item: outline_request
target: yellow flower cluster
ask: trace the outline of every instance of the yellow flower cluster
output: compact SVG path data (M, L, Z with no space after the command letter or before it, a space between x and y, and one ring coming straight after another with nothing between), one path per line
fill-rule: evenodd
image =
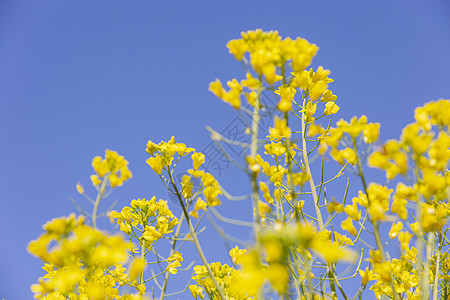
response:
M368 123L367 117L364 115L359 118L354 117L348 122L342 119L337 122L335 127L328 129L325 136L320 140L321 144L319 151L322 155L331 147L330 155L334 160L343 165L347 162L352 165L356 165L358 162L358 157L355 149L358 137L362 134L362 137L365 143L370 144L376 142L378 139L380 127L380 123ZM341 144L348 146L343 149L337 148ZM319 128L316 133L324 133Z
M106 176L112 188L123 185L121 184L126 181L132 177L132 173L128 168L128 163L123 156L120 156L116 151L106 150L104 160L99 156L94 157L92 162L92 166L97 174L91 175L91 180L94 186L99 186L104 178ZM77 186L78 191L81 192L80 188Z
M153 143L152 141L148 141L146 150L152 157L148 158L146 162L150 165L156 174L161 175L163 170L167 170L171 166L174 159L175 154L178 154L179 157L183 157L190 153L195 151L195 149L186 147L186 145L182 143L176 143L174 136L167 142L161 141L158 145ZM198 157L194 159L194 164L199 164Z
M241 300L254 299L254 294L248 291L248 287L243 285L241 272L225 264L218 262L216 262L209 265L216 279L222 288L227 299ZM204 292L212 299L216 299L219 295L210 278L205 266L195 266L194 269L195 275L191 278L197 282L189 286L189 289L192 295L196 299L205 297ZM240 259L245 253L247 249L239 249L237 246L229 252L234 264L240 261Z
M117 224L120 224L121 231L128 235L134 235L138 232L140 232L141 236L135 236L138 240L146 242L145 243L146 248L151 248L153 244L167 234L171 233L172 228L178 224L178 219L176 218L168 207L167 201L162 200L156 201L156 197L152 197L150 200L142 199L132 200L130 206L126 206L122 208L121 212L112 211L108 214L112 222L115 218Z
M188 181L192 177L196 178L200 178L201 182L201 186L199 190L202 192L204 201L200 195L197 199L193 210L191 210L189 214L197 219L199 210L205 210L209 207L219 206L222 203L218 197L222 193L218 182L212 174L199 170L191 169L187 171L191 176L185 175L182 177Z
M177 268L181 266L181 263L179 262L183 261L182 254L177 251L175 253L170 256L167 260L170 263L165 270L172 274L177 274Z
M416 122L405 127L399 140L390 140L379 150L373 153L369 158L369 165L385 170L387 179L394 179L397 174L401 174L406 178L415 178L410 186L398 182L391 207L391 212L397 214L402 220L407 220L408 216L407 206L408 202L417 202L418 212L415 216L416 222L410 225L416 238L426 240L431 246L434 240L430 240L430 236L441 235L448 230L445 226L450 215L450 208L447 202L449 193L450 177L448 170L448 164L450 157L450 143L449 128L450 100L441 100L428 103L422 107L418 107L415 111ZM399 232L398 236L402 249L407 249L407 244L412 235L407 232ZM434 274L430 273L429 278L433 278ZM389 236L396 236L395 231Z
M248 53L250 67L257 73L255 77L250 73L246 73L246 78L239 82L236 78L227 82L228 92L218 79L210 84L209 90L225 102L237 109L241 108L241 95L244 95L250 105L254 106L262 91L263 78L270 85L282 80L283 84L274 91L280 98L277 108L284 113L291 111L293 100L298 88L303 90L310 100L306 109L308 117L311 121L318 105L313 102L319 99L325 103L324 115L336 114L340 108L334 102L337 98L327 87L333 80L328 77L330 71L320 66L315 72L312 70L304 71L310 64L318 49L316 45L310 44L307 40L299 38L293 40L288 37L283 39L276 31L264 32L259 29L254 31L243 32L241 39L232 40L228 44L229 51L238 60L246 59L244 54ZM293 71L292 77L286 77L288 69Z
M266 227L260 237L263 248L263 256L259 255L257 251L253 250L245 254L241 254L238 261L242 266L240 282L251 293L255 293L268 281L274 290L283 295L287 290L291 276L297 277L300 282L307 280L306 274L311 271L300 268L308 264L304 261L298 264L293 264L290 249L296 249L297 253L300 254L303 260L312 260L312 256L309 250L320 257L327 263L334 263L339 260L350 260L354 259L354 252L345 247L353 244L349 238L336 232L332 233L327 230L317 232L315 229L307 225L291 225L285 226L277 222L273 227ZM309 274L311 278L315 275Z
M388 261L382 262L379 251L371 251L370 259L369 260L373 266L372 269L366 268L365 271L359 270L362 279L361 284L366 285L369 281L376 280L375 284L370 287L374 292L377 299L381 299L383 295L391 298L394 296L393 289L394 288L395 293L404 295L404 299L419 299L420 289L418 286L419 282L417 271L413 268L417 260L417 251L413 246L411 249L407 250L401 259L392 259L392 261Z
M369 164L374 167L386 170L386 177L391 180L399 173L405 175L407 171L408 162L407 155L411 153L412 158L423 172L423 183L419 188L420 192L427 200L433 195L437 196L442 190L448 180L444 173L447 169L448 162L450 158L450 137L448 132L450 108L450 100L442 100L428 103L422 107L417 108L415 112L416 123L409 124L404 128L400 141L392 140L387 142L381 150L373 153L369 159ZM438 131L438 136L435 137L434 131ZM441 200L446 195L440 195ZM448 130L441 130L446 127Z
M43 227L45 231L38 239L31 242L28 247L29 252L41 258L45 263L44 270L48 273L38 283L31 287L36 299L73 299L112 299L119 296L118 286L122 283L120 278L127 277L118 271L122 268L121 264L126 262L128 258L127 253L128 244L119 236L111 236L84 224L84 218L77 218L72 214L71 216L54 219L46 223ZM118 277L113 276L108 273L119 275Z
M294 71L300 71L309 66L318 49L317 45L311 44L306 40L299 38L293 40L289 37L282 39L276 31L263 32L261 29L241 33L241 39L231 40L227 46L230 52L238 60L242 60L247 52L249 53L249 60L251 65L260 76L264 75L269 85L281 79L276 73L276 67L281 68L288 61L292 61L292 67Z
M95 201L88 197L79 183L75 188L93 204L92 227L85 225L84 218L68 217L55 219L44 225L44 234L29 244L29 251L44 260L45 275L32 288L36 299L143 299L153 278L161 291L160 299L164 299L170 274L177 274L183 260L177 244L182 235L193 242L204 264L193 268L192 284L186 287L195 299L260 299L278 294L280 298L313 299L337 299L340 292L345 299L363 298L363 292L368 286L377 299L429 299L448 298L450 263L448 232L450 181L450 100L433 101L415 109L415 122L403 128L400 139L388 141L369 156L369 151L379 137L380 123L369 123L366 116L354 117L349 121L339 120L334 127L322 127L319 120L338 112L337 98L327 86L331 83L330 72L322 67L306 70L319 48L303 39L282 38L276 31L265 32L259 29L242 33L241 38L228 42L228 48L237 60L242 60L248 70L244 80L231 79L224 87L218 79L210 84L208 89L218 97L251 117L251 128L245 130L252 140L247 144L226 139L220 141L249 148L245 161L251 185L253 223L222 216L221 221L253 227L255 244L249 250L236 247L230 250L231 266L220 262L208 263L199 241L197 227L208 209L221 204L219 197L224 191L214 176L200 169L205 162L205 155L172 139L156 144L148 140L146 151L150 156L146 162L161 179L168 190L176 196L183 211L181 219L187 222L189 234L180 234L182 227L164 200L137 198L119 211L112 211L107 214L129 238L128 244L119 236L106 234L96 229L97 210L107 187L118 187L132 176L126 160L114 151L106 150L105 158L95 157L91 163L96 173L90 177L99 194ZM362 182L362 188L349 204L347 183L342 203L336 201L334 191L327 184L340 177L347 166L353 166L354 173ZM388 182L380 184L366 180L363 167L367 156L369 165L385 171ZM344 167L331 179L324 178L325 153ZM180 182L176 182L173 175L181 158L190 155L193 168L184 172ZM354 278L359 273L362 283L354 295L346 294L341 283L345 280ZM156 247L164 239L172 241L170 253L166 259ZM259 132L264 115L274 115L273 126L263 133ZM320 181L315 181L311 168L316 157L321 158ZM343 262L349 262L355 267L353 275L341 273ZM263 99L268 91L277 95L275 103L267 104ZM397 178L395 189L388 183L400 173L405 183ZM156 253L157 261L148 263L148 253ZM145 270L151 264L157 264L161 271ZM162 286L155 279L163 273L165 278ZM243 108L241 102L245 97L251 109ZM124 294L126 287L131 287L135 294ZM190 216L199 219L195 227ZM301 129L290 128L294 124L301 124ZM333 225L339 221L341 232ZM370 254L362 250L370 247ZM152 278L144 277L151 271ZM399 251L391 251L395 245Z

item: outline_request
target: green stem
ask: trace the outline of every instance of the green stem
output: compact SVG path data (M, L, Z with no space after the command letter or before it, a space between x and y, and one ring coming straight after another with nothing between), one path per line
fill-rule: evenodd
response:
M309 163L307 147L306 142L306 113L305 115L306 107L306 101L307 97L305 95L303 98L302 113L302 118L301 116L302 123L302 149L303 157L305 168L305 170L309 176L309 182L314 204L317 220L319 226L319 230L321 231L325 230L322 215L320 210L318 198L316 188L310 167ZM337 300L337 295L335 282L333 274L332 275L333 269L331 263L327 263L327 270L330 286L332 293L332 298Z
M96 224L98 207L102 198L104 194L105 189L107 180L108 180L107 177L108 174L106 174L101 184L95 201L92 216L92 221L94 230L96 228Z
M178 222L177 228L175 232L173 241L172 242L172 246L169 257L173 255L175 251L175 248L177 240L178 237L181 229L181 225L184 217L184 212L180 217L179 224ZM164 297L167 286L170 273L168 271L165 276L163 287L161 291L160 300L164 299Z
M427 241L426 246L426 261L424 271L424 287L427 287L426 288L423 292L423 297L427 299L429 299L430 294L429 285L430 261L432 257L432 245L434 245L435 241L435 236L434 232L429 232Z
M259 116L260 106L260 101L262 89L261 76L259 78L259 84L253 112L252 117L252 127L251 131L252 135L251 137L250 154L250 158L255 159L257 155L258 149L258 135L260 115ZM255 227L255 236L257 241L257 245L259 244L260 222L260 216L258 207L259 197L258 192L257 177L257 173L252 173L251 179L251 183L253 196L253 207L255 212L254 217L256 226Z
M145 255L146 251L145 246L145 240L146 239L142 238L141 243L141 261L145 263ZM140 278L139 283L140 285L143 284L144 280L144 268L140 273Z
M376 221L369 217L371 223L373 228L376 244L381 256L381 261L383 262L387 261L386 255L379 231L379 226ZM370 199L365 178L363 173L361 160L359 156L355 138L352 139L353 145L353 149L355 152L357 159L357 165L359 173L359 177L360 177L363 185L364 191L367 197L368 201L368 206L370 206ZM391 276L390 284L394 298L394 299L399 300L400 296L396 293L392 275Z
M302 115L301 120L302 118L302 149L303 157L305 168L305 170L309 176L309 182L313 199L316 215L320 231L324 230L323 220L322 216L318 202L318 198L316 189L312 174L310 167L307 152L308 154L306 143L306 117L305 113L306 107L306 97L303 97Z
M194 242L197 251L212 281L214 286L219 294L220 300L227 300L222 290L210 268L209 264L203 252L192 224L189 217L187 210L180 193L174 181L170 170L167 170L170 180L178 199L189 227L190 236L191 236Z
M435 275L433 289L433 300L437 300L438 299L438 295L439 277L440 260L440 256L442 249L441 236L439 233L439 248L437 252L437 256L435 270Z

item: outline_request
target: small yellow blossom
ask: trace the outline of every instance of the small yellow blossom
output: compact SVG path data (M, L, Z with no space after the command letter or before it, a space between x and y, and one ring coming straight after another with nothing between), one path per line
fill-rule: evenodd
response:
M342 229L347 231L354 236L358 235L357 234L357 231L353 224L352 220L349 216L346 220L341 223L341 227Z
M344 209L344 212L352 219L356 221L359 221L361 218L361 213L358 209L357 207L357 203L354 201L352 205L346 205Z
M284 112L288 112L291 110L292 106L292 101L296 93L295 89L289 86L285 85L279 87L279 89L274 92L275 94L279 95L281 99L277 107L280 111Z
M367 143L367 144L376 142L378 139L380 127L380 124L378 123L369 123L364 126L363 132L364 142Z
M246 253L247 250L245 249L239 249L237 245L236 247L235 247L229 251L229 254L232 259L232 260L234 264L238 263L239 259L242 255Z
M402 229L403 227L403 223L401 222L396 223L392 224L392 226L389 232L389 237L392 239L396 238L399 233Z
M174 261L170 264L167 266L166 271L167 271L172 274L177 274L177 268L181 266L181 263L177 260Z
M203 288L199 286L195 285L189 285L189 289L193 297L193 298L197 299L198 298L204 298L203 292Z
M164 165L162 157L158 155L159 156L151 157L146 160L147 164L149 164L156 174L161 175Z
M241 81L241 85L248 88L253 90L257 90L260 84L260 81L252 76L250 73L246 73L246 79L245 79Z
M205 161L205 156L204 154L199 152L196 152L192 154L193 165L193 169L196 170L198 170Z
M332 94L332 91L330 90L326 90L323 94L322 99L321 97L321 102L325 102L329 103L328 102L337 100L337 96Z
M335 114L339 111L340 107L334 102L332 101L330 101L326 103L325 106L324 114L327 115Z
M160 232L158 232L154 226L146 226L143 233L142 237L146 240L152 242L161 238L162 236Z
M76 187L78 193L80 194L84 194L84 188L81 184L77 182Z
M287 125L287 120L283 119L279 119L278 117L275 117L275 123L273 128L269 128L270 138L271 142L273 140L278 141L284 138L289 139L291 135L291 131L289 127Z
M327 88L327 83L323 81L319 81L314 84L310 90L310 99L313 101L317 100L323 94Z
M359 273L361 277L361 284L363 285L367 285L368 281L376 279L375 278L373 271L366 268L365 271L359 270Z

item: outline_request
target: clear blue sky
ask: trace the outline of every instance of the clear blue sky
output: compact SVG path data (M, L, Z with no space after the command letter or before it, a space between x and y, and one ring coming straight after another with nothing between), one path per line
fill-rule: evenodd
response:
M229 55L225 46L228 40L239 37L241 31L258 28L278 30L282 36L303 37L321 47L313 65L322 65L332 71L332 88L341 107L339 117L367 114L369 120L382 122L381 138L396 138L405 124L412 121L414 107L431 100L450 97L450 2L446 0L427 1L415 0L389 1L231 1L100 1L1 0L0 5L0 214L0 299L32 299L29 287L41 274L41 261L27 254L26 244L41 233L41 225L52 218L75 211L67 196L76 196L75 184L78 180L87 187L91 172L90 161L96 155L103 155L105 148L116 150L129 160L135 178L113 194L124 204L134 198L156 196L163 199L166 195L158 179L144 162L147 156L144 150L148 139L159 141L174 135L178 140L198 149L206 147L209 141L206 125L222 130L235 116L234 111L207 91L208 83L216 78L224 80L243 76L242 67ZM206 241L209 256L217 260L213 246Z

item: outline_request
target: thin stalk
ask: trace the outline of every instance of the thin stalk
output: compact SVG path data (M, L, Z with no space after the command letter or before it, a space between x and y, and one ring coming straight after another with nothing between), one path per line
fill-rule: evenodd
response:
M143 237L141 243L142 243L141 248L141 259L144 263L145 261L145 255L146 251L145 246L145 241ZM144 268L140 273L140 278L139 283L140 285L144 283Z
M174 235L174 239L172 243L172 246L169 257L173 255L175 251L176 241L177 243L177 238L179 235L181 229L181 225L184 217L184 212L180 217L179 224L178 222L177 228ZM165 293L167 286L170 273L168 271L165 276L164 282L163 286L161 290L160 300L164 299Z
M250 148L250 158L255 160L258 150L258 134L260 117L259 113L260 111L260 107L262 87L262 74L259 77L259 84L256 98L252 115L251 143ZM254 213L254 233L256 241L256 250L259 255L261 252L260 238L261 228L261 220L259 211L258 206L259 200L257 178L257 173L252 171L251 176L251 180L252 194ZM263 298L261 289L259 289L257 295L258 300Z
M222 290L210 268L209 264L203 252L192 224L189 217L187 210L180 193L174 181L170 170L167 170L172 185L176 193L176 195L182 208L183 212L189 227L190 235L194 242L197 251L212 281L214 286L219 294L220 300L227 300Z
M435 241L435 236L434 232L429 232L427 241L426 246L426 261L424 271L424 282L429 283L430 259L431 261L432 253L432 246L434 245ZM429 284L425 285L424 286L428 287L423 292L423 297L427 299L429 299L429 292L430 294L429 288Z
M379 231L379 227L376 221L369 217L369 219L372 225L374 233L373 232L374 235L377 247L380 252L382 262L385 262L387 260L384 248ZM361 179L363 185L364 191L367 197L369 205L370 207L370 199L365 178L363 173L361 160L358 153L355 138L352 139L353 145L353 150L355 151L357 159L357 164L359 175ZM395 286L394 285L392 275L391 277L390 284L394 298L394 299L398 300L401 298L395 290Z
M302 118L301 116L302 124L302 150L305 169L310 178L309 177L309 182L313 199L317 218L320 231L324 230L323 220L321 212L318 203L318 197L311 170L309 165L309 161L307 153L306 138L306 117L305 113L306 109L306 97L303 97Z
M442 250L441 235L439 235L439 248L437 252L437 256L435 269L435 275L433 289L433 300L437 300L438 298L438 293L439 277L440 259L440 255Z
M288 165L289 185L290 192L291 196L291 200L294 204L294 214L297 222L298 224L300 220L298 212L298 202L296 198L295 188L293 180L292 161L292 159L290 151L291 147L291 143L290 139L286 139L285 143L286 147L286 158ZM284 113L284 118L286 121L287 126L289 126L289 122L288 113Z
M260 101L262 89L262 79L260 75L259 80L259 84L253 112L252 117L252 128L251 132L252 134L251 138L250 153L250 158L255 159L257 155L258 147L258 134L260 117L259 113L260 107ZM252 194L253 202L253 207L255 212L254 219L256 225L255 228L255 235L257 243L257 247L259 247L259 236L261 228L260 220L260 216L258 208L259 197L258 192L257 178L257 174L253 173L251 177Z
M420 299L427 300L429 295L428 284L427 280L428 278L427 274L423 274L424 270L423 256L424 240L424 234L421 222L418 222L418 230L419 234L416 239L417 255L418 260L417 261L417 266L420 291ZM416 207L416 214L417 218L421 218L422 212L422 203L424 203L423 199L417 191L417 197L418 199ZM416 164L415 173L415 177L417 181L419 178L419 170Z
M325 229L322 216L319 205L319 200L317 194L316 188L310 167L309 163L307 147L306 142L306 113L305 115L306 107L306 96L303 96L302 114L301 118L302 122L302 150L304 163L306 172L309 176L309 182L314 204L319 230L322 231ZM333 299L337 299L336 287L333 274L332 275L333 269L331 263L327 263L327 271L331 290Z
M95 202L92 215L93 228L95 229L96 228L96 224L98 207L100 202L103 197L106 185L107 179L108 181L107 176L109 174L106 174L104 178L98 191L98 193Z

